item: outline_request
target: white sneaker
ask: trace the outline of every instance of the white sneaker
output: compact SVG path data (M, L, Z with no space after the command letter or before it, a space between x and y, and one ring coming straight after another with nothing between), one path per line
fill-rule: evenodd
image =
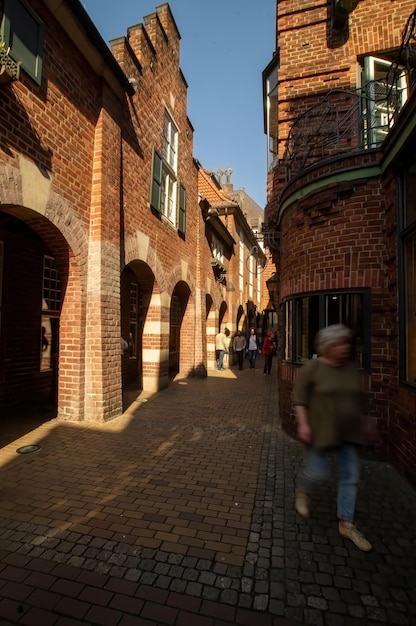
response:
M309 512L309 499L307 494L303 492L297 491L295 494L295 508L298 514L304 518L308 518L310 513Z
M372 545L352 523L339 522L339 533L342 537L350 539L355 545L359 549L366 552L372 550Z

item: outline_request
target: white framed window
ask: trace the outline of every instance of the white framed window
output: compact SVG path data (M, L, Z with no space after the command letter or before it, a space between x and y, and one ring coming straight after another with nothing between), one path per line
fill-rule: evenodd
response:
M397 116L407 99L408 95L407 82L405 68L399 66L392 72L392 62L386 59L369 56L364 59L363 76L363 81L365 89L365 96L363 100L363 123L364 145L368 148L373 148L381 145L394 123Z
M169 114L165 112L163 131L163 140L162 155L154 150L151 198L151 207L175 226L181 234L185 234L186 218L186 189L177 181L178 147L178 130Z
M278 65L274 60L263 73L263 84L265 107L264 115L265 129L267 140L267 167L269 172L275 166L278 155Z
M165 112L164 122L163 137L163 157L175 173L177 172L177 160L178 138L178 131L169 114Z
M239 243L239 290L242 295L244 288L244 242L240 240Z
M59 275L53 258L49 256L44 255L43 271L42 302L40 344L40 371L46 371L54 368L57 350L59 316L61 307L61 285Z
M257 263L257 299L260 304L261 298L261 278L262 270L261 265Z
M213 257L221 263L223 264L224 262L224 251L222 243L221 243L215 235L212 235L212 241L211 245L212 249L212 253Z
M162 214L172 223L176 225L176 205L177 185L176 178L172 173L170 169L163 165L162 168L161 201L160 210Z
M255 270L255 266L254 257L251 255L249 258L249 297L252 301L253 300L254 294L254 286Z

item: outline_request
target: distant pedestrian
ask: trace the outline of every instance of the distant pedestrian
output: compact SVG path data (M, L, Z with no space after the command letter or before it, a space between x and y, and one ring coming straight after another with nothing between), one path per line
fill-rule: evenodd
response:
M250 334L248 340L248 354L250 366L251 369L254 369L255 367L257 355L260 350L260 344L258 336L254 327L250 328Z
M226 347L223 364L228 367L229 367L230 363L230 356L229 358L231 339L230 332L228 328L224 329L224 333L226 336L226 341L225 345Z
M264 340L261 351L264 356L264 375L270 375L271 373L273 355L276 349L275 338L273 331L268 331Z
M245 357L246 340L244 336L242 336L241 331L238 330L234 338L233 343L233 351L236 353L239 370L243 370L244 355Z
M221 331L217 333L215 343L216 350L217 370L221 371L225 370L223 363L224 361L224 357L228 349L228 342L226 333L220 330Z

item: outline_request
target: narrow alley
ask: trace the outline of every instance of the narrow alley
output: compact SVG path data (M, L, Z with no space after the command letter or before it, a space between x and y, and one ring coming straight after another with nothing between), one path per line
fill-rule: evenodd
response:
M338 535L335 517L335 483L328 483L317 492L310 521L306 522L294 512L294 480L302 456L302 446L285 435L278 425L276 372L264 377L260 358L256 368L209 373L208 379L180 378L159 394L137 397L123 416L106 423L49 421L1 448L0 579L0 624L12 624L72 626L76 624L215 626L228 624L281 626L300 623L327 626L373 626L381 624L416 625L416 494L389 464L364 459L357 511L357 525L375 546L371 553L363 553ZM35 453L18 454L16 450L26 445L41 446Z

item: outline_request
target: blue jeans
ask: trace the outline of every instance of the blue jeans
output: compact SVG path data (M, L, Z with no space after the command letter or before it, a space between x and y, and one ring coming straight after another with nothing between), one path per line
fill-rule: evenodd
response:
M218 350L217 353L217 366L218 370L224 369L223 367L223 363L225 354L225 350Z
M308 494L312 493L316 483L324 480L328 478L330 473L330 453L334 452L337 457L339 476L338 482L337 505L337 513L338 519L350 522L354 522L354 517L360 471L360 460L358 450L355 445L347 443L342 443L336 447L324 449L317 449L310 446L306 448L304 463L303 467L298 476L297 483L297 489Z
M248 353L250 365L251 368L254 368L255 366L257 354L257 349L255 350L248 350Z

